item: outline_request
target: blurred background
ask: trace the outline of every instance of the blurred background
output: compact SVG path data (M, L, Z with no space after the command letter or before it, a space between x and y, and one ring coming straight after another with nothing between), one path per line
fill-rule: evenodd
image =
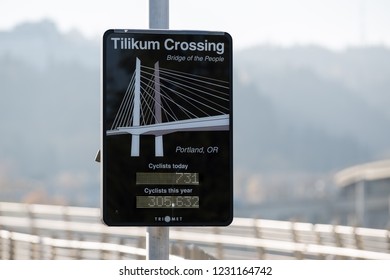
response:
M231 33L234 41L234 166L235 216L279 220L292 220L311 223L335 224L385 229L389 226L390 200L390 19L390 2L385 0L295 0L189 1L170 0L170 29L221 30ZM107 28L148 29L148 0L80 1L2 0L0 12L0 201L92 207L99 207L100 193L99 164L94 161L100 143L100 52L102 35Z

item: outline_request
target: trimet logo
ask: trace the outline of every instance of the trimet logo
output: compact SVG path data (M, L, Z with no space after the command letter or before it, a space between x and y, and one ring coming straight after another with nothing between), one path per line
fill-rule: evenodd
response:
M156 216L155 219L156 223L157 222L165 221L167 223L171 222L175 222L182 221L182 217L180 216Z

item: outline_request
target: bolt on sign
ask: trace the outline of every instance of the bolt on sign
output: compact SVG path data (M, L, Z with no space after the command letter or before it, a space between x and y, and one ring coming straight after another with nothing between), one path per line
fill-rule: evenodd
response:
M154 30L107 30L103 37L102 108L102 219L109 226L225 226L231 223L233 216L233 176L232 77L232 40L229 34L221 32Z

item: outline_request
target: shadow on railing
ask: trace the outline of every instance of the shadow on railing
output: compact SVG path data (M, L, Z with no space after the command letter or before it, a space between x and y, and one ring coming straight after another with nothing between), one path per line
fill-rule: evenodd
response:
M170 227L170 258L201 259L390 259L390 231L386 230L330 225L256 219L235 218L231 226L225 227ZM99 217L99 209L93 208L72 207L45 205L10 203L0 203L0 259L145 259L146 254L145 245L146 229L141 227L120 227L110 228L101 223Z

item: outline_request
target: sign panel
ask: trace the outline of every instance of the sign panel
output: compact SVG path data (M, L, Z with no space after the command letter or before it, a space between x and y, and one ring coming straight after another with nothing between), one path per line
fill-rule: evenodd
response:
M104 223L113 226L222 226L230 224L233 216L232 127L232 41L229 34L220 32L204 32L136 30L108 30L103 37L102 144L102 215Z

